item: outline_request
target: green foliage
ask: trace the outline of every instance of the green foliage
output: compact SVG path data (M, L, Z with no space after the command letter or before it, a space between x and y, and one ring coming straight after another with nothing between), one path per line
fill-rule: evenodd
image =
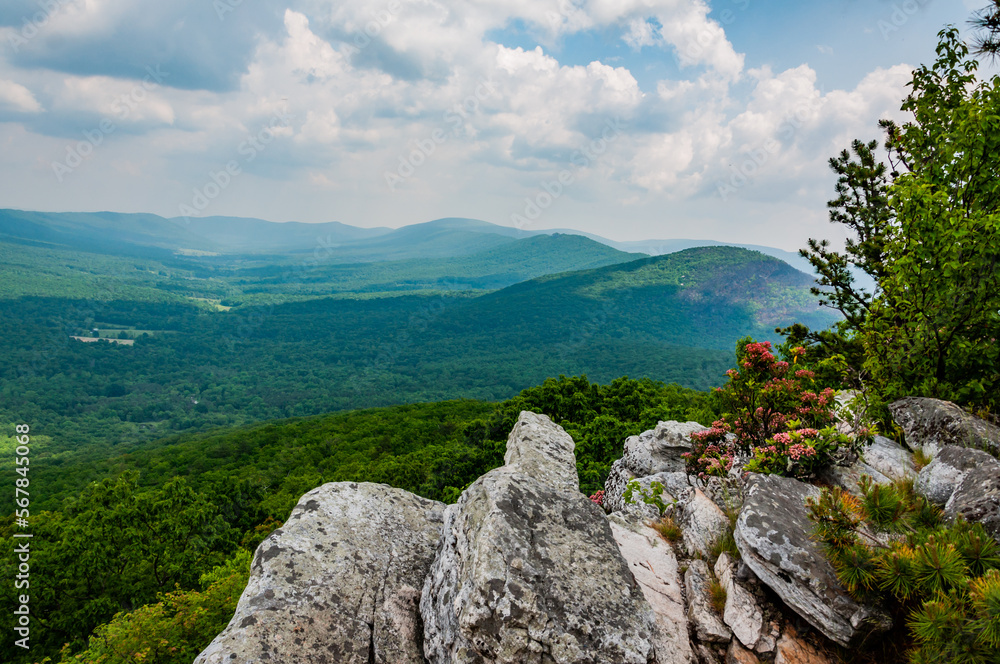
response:
M457 398L506 399L550 376L585 373L604 383L624 374L652 377L702 390L717 383L730 363L734 342L748 332L771 337L774 324L804 318L824 327L808 300L808 279L780 261L741 249L721 247L696 249L624 264L547 276L487 294L451 289L381 298L355 293L347 297L295 301L300 295L281 294L228 310L212 304L230 295L227 279L242 280L240 269L187 258L176 265L120 258L121 265L89 264L84 253L79 268L61 268L57 251L38 259L64 287L59 297L0 298L0 421L29 420L54 441L39 460L69 467L90 455L115 453L176 433L352 409ZM129 335L135 345L75 341L72 336L91 336L95 327L103 337ZM86 270L102 290L74 290L72 276ZM155 301L132 288L136 285L171 297ZM274 285L295 294L300 283L291 276L289 283Z
M107 479L89 486L61 512L32 512L31 597L33 614L42 617L44 629L32 630L32 655L54 654L66 643L70 653L86 646L86 639L93 629L123 611L130 611L154 601L159 593L198 587L200 573L221 563L236 547L237 532L224 522L214 504L204 495L193 490L182 477L171 478L155 489L140 490L135 472L125 472L115 480ZM5 661L24 661L25 654L6 642L2 647ZM16 561L9 548L2 563L12 579ZM13 605L14 588L12 583L0 591L8 605ZM4 524L2 533L7 539L13 530L12 518Z
M237 603L249 577L252 554L245 549L238 549L234 557L200 577L203 591L180 590L158 595L158 602L146 605L131 612L118 613L109 623L99 626L90 638L86 651L71 655L64 649L61 664L132 664L138 661L150 664L189 664L225 627L234 614Z
M832 354L841 351L858 381L870 382L882 404L910 395L932 396L996 411L1000 382L1000 349L995 341L1000 334L1000 142L1000 77L980 81L976 75L978 66L953 27L940 32L935 65L916 69L902 107L913 119L901 125L884 120L889 167L876 154L878 144L857 141L830 164L839 176L836 199L830 202L831 221L844 225L852 233L844 253L830 251L826 242L811 241L806 256L818 271L824 303L841 311L846 318L840 338L809 337ZM875 283L873 293L858 286L851 269L863 270ZM857 354L857 343L863 344L864 355Z
M769 342L756 342L746 337L737 344L737 368L728 370L729 381L713 394L723 414L707 431L692 433L692 451L684 454L688 472L702 476L726 476L738 451L753 455L744 468L751 471L805 477L813 475L822 467L831 462L833 453L842 447L854 447L856 442L831 427L817 428L833 421L834 393L830 387L815 391L815 371L799 367L799 362L806 352L802 347L785 348L786 360L779 360L773 353Z
M623 494L623 500L625 504L635 504L635 495L637 492L643 503L656 507L661 518L669 507L662 499L664 488L663 484L657 481L652 481L648 490L641 486L637 480L632 480L627 483L626 488Z
M908 656L912 662L949 661L976 664L996 664L1000 631L1000 545L978 525L960 521L948 527L941 524L940 511L914 492L912 481L879 486L865 476L859 485L861 498L837 488L824 490L818 499L809 499L810 518L841 581L851 594L868 601L883 602L896 614L904 618L914 645Z

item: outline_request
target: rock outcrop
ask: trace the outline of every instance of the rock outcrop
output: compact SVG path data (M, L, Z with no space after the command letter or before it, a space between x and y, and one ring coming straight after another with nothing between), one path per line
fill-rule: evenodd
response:
M733 633L712 606L708 588L712 580L712 573L707 563L701 559L692 559L685 574L684 579L688 603L688 617L698 640L707 643L728 643Z
M385 485L362 483L331 483L305 493L282 528L273 532L258 548L253 559L250 579L229 625L195 660L196 664L252 664L262 662L290 662L314 664L423 664L422 631L418 607L420 590L433 562L441 532L443 505Z
M807 516L806 499L819 496L819 489L790 478L750 474L745 502L736 523L734 538L744 561L753 573L772 589L786 604L828 638L845 647L852 645L870 634L887 629L890 625L888 616L876 608L860 604L847 593L818 545L810 536L812 525Z
M1000 468L1000 463L988 454L980 450L949 445L945 445L930 463L920 471L915 486L917 492L933 503L942 507L946 505L969 472L981 466L996 468Z
M664 473L673 473L673 477L664 477L662 483L676 498L679 490L678 483L686 484L686 477L683 472L685 466L682 454L689 451L691 447L690 433L705 430L704 426L694 422L683 423L671 421L658 423L655 429L630 437L625 441L623 456L612 464L605 487L605 506L610 512L624 508L622 497L629 481Z
M990 462L981 465L967 472L958 487L949 499L944 510L945 520L953 522L959 518L981 525L987 533L1000 543L1000 463L990 457Z
M628 519L620 513L613 513L608 519L616 542L643 594L653 610L657 629L655 648L658 664L693 664L695 660L688 633L688 624L677 559L670 545L645 523Z
M695 489L688 494L685 499L679 506L676 519L682 527L684 543L689 555L698 554L705 557L709 556L710 550L715 542L719 540L728 530L730 526L729 519L723 511L699 489Z
M715 565L715 574L726 592L726 598L723 619L743 646L752 650L758 645L765 627L762 612L753 595L735 580L735 564L727 553L722 553L718 558Z
M912 449L921 448L928 454L934 454L947 444L984 450L995 456L1000 456L1000 427L969 414L953 403L930 398L908 397L892 403L889 407L894 420L903 429L907 443Z
M911 453L899 444L883 436L877 435L871 444L865 448L862 455L865 463L879 473L890 480L911 478L917 476L917 469Z
M527 662L558 664L612 662L643 664L656 661L655 644L658 635L652 610L616 545L609 522L599 507L579 493L572 439L546 417L523 411L507 443L506 465L488 472L467 489L456 504L446 508L442 543L423 588L420 611L424 624L424 651L430 664L516 663Z
M694 423L666 422L625 442L625 456L614 465L604 493L609 515L580 493L572 438L545 416L522 411L507 443L505 463L472 483L453 506L445 506L384 485L360 483L329 483L304 495L283 528L274 532L256 551L250 580L231 623L196 660L196 664L251 664L269 662L372 664L712 664L725 661L824 664L827 640L848 648L891 626L880 608L859 603L845 591L812 534L806 501L819 495L820 488L790 478L743 473L735 467L726 477L694 478L684 473L682 453L690 448L690 434L704 428ZM944 509L946 518L977 521L1000 542L1000 462L984 451L942 443L939 434L925 446L940 452L917 476L917 490ZM911 453L892 441L879 437L852 466L825 470L821 479L854 491L862 474L884 483L916 474ZM633 478L648 494L654 481L664 486L665 519L638 494L625 506L624 489ZM912 432L922 431L917 420L942 422L950 408L918 401L925 417L908 419ZM724 552L709 565L732 528L727 513L739 512L732 535L742 560ZM716 581L726 593L722 615L713 607L709 587ZM917 412L913 403L898 412Z

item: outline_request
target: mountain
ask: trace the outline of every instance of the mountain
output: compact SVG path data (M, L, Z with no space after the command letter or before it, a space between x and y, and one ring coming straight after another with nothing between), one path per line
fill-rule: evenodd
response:
M539 235L518 240L490 234L473 234L473 239L486 239L478 246L441 248L438 253L457 254L472 250L477 252L458 256L411 258L405 260L340 262L326 255L327 248L314 252L276 256L177 256L158 248L166 255L122 254L115 255L77 250L58 244L0 238L0 299L30 295L84 299L133 299L143 301L211 301L227 305L285 301L331 296L367 296L426 291L493 290L552 272L585 269L634 260L643 254L628 254L577 235ZM414 249L417 254L432 254L434 240L428 238L423 249ZM398 246L418 247L415 240ZM443 246L448 241L437 236Z
M542 276L489 293L438 291L370 298L263 299L262 304L212 309L195 299L206 281L186 276L144 287L147 292L170 295L175 299L136 299L129 290L111 290L106 298L26 297L0 299L0 385L7 386L0 416L15 421L27 415L51 433L53 454L71 453L71 447L131 444L172 432L356 408L456 398L504 399L551 376L584 374L604 383L620 376L649 377L703 390L720 383L731 364L736 340L746 335L775 340L774 327L800 321L823 328L835 319L817 308L807 289L812 280L776 259L740 248L707 247L585 270ZM517 241L545 256L547 247L570 243L605 250L584 238L553 236ZM100 335L135 339L134 346L73 341L72 336L92 336L95 327Z
M812 279L779 260L758 252L732 247L704 247L583 271L547 275L460 303L450 317L453 331L484 326L494 341L509 335L511 343L520 337L526 345L533 339L561 339L561 344L584 335L621 344L649 343L663 347L675 345L731 351L740 336L775 339L774 327L796 321L824 329L837 319L830 311L819 308L809 291Z
M581 236L625 252L659 255L699 246L740 246L776 257L811 275L810 265L796 253L759 245L742 245L706 240L675 239L621 242L573 229L524 230L468 218L444 218L393 229L384 227L364 228L333 222L322 223L276 222L241 217L165 218L150 214L130 214L107 212L85 213L48 213L0 209L0 239L35 241L112 254L166 256L162 253L149 253L152 248L183 254L293 254L320 251L334 262L403 260L413 258L434 258L469 255L513 241L543 235L567 234Z

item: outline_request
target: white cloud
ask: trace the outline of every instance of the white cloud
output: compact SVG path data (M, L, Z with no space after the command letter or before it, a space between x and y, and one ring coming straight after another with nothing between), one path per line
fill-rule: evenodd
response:
M287 0L274 15L275 26L259 33L234 77L234 89L163 87L148 90L125 124L71 179L82 184L73 191L100 192L101 163L112 164L122 190L156 180L156 187L144 190L153 210L170 215L211 170L239 156L238 145L280 113L291 119L231 187L208 213L272 214L280 218L336 215L352 223L400 223L434 215L467 214L505 223L525 198L562 169L572 168L576 182L557 203L568 217L560 223L556 205L542 226L575 225L569 211L613 215L625 200L648 221L659 206L701 217L719 202L715 189L763 149L766 154L735 196L748 204L817 198L829 185L825 161L856 137L873 137L879 116L896 113L910 72L905 65L875 69L850 90L823 90L815 70L805 64L778 70L765 66L749 68L703 0L484 0L474 3L451 1ZM21 69L0 58L0 106L9 111L83 116L84 129L142 81L119 74L82 75L42 68ZM582 59L562 47L570 36L586 32L614 36L640 53L607 50L625 58ZM83 31L95 34L124 16L135 16L135 0L87 0ZM80 130L23 121L29 132L12 134L19 145L30 143L32 130L43 154L64 155L67 137ZM626 129L599 158L578 169L572 156L599 136L608 121L619 118ZM390 192L383 176L430 139L433 149L400 188ZM652 58L676 57L680 73L654 83L620 62L650 62ZM502 43L511 31L535 37L538 47ZM113 199L86 205L67 203L62 207L116 208Z
M32 113L38 113L44 110L28 88L15 82L7 80L0 80L0 107L17 112Z

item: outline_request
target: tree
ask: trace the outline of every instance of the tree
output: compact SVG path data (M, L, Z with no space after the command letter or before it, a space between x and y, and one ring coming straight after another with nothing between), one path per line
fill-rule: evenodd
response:
M991 58L996 58L1000 52L1000 0L993 0L990 4L975 13L969 23L977 30L977 35L973 42L975 55L985 55Z
M1000 101L1000 76L988 81L976 80L977 62L967 58L969 50L953 27L940 31L936 63L914 70L910 92L900 108L912 114L912 120L901 125L887 119L879 122L885 133L886 163L876 157L877 143L856 141L830 164L839 175L836 198L829 203L831 221L847 226L854 234L843 253L830 251L826 242L811 241L803 253L817 270L823 303L844 313L846 337L864 344L864 368L882 399L889 400L915 393L983 406L1000 404L1000 358L995 340L1000 336ZM867 272L876 285L872 293L856 286L851 267Z

